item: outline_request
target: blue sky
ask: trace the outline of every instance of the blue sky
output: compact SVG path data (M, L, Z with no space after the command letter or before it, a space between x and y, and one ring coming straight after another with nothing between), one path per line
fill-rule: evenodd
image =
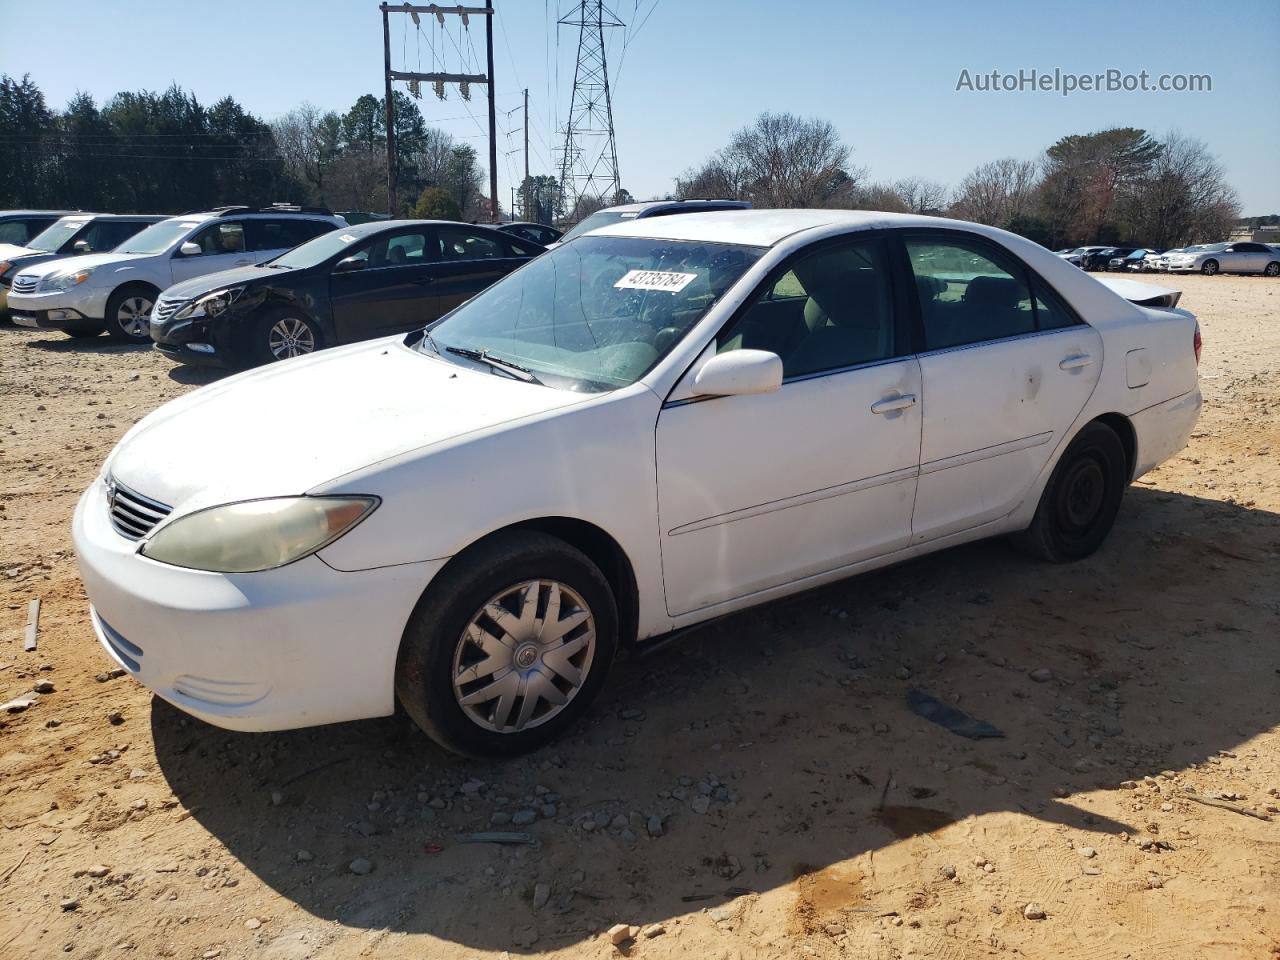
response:
M1138 126L1159 134L1175 129L1207 141L1223 162L1249 216L1280 211L1280 1L1236 0L1229 4L1182 0L950 3L939 0L786 3L768 0L613 0L612 7L632 27L611 32L615 124L623 184L639 197L664 195L676 174L706 157L762 110L789 111L829 119L854 149L853 159L879 181L917 175L953 184L978 163L1004 156L1032 158L1061 135L1120 125ZM208 103L227 93L267 120L304 101L343 111L360 93L382 91L382 22L374 0L220 0L216 3L96 2L66 0L50 5L6 0L0 6L0 72L30 73L56 107L81 88L102 99L121 89L160 89L175 81ZM555 12L570 0L496 0L495 54L500 129L519 128L520 88L530 88L533 173L550 172L571 89L576 28L554 30ZM957 93L959 73L1030 70L1210 73L1214 89L1208 93ZM426 119L485 150L483 92L465 106L454 90L445 103L428 96L421 103ZM427 30L420 46L407 16L393 16L393 62L431 69ZM499 134L500 193L505 199L522 166L520 133ZM476 50L483 56L484 27L477 17L471 27ZM458 65L451 41L446 41L450 70Z

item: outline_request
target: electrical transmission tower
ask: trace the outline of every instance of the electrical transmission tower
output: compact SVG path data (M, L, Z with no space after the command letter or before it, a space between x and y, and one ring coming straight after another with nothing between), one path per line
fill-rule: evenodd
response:
M559 192L565 214L572 216L579 200L587 197L612 205L620 187L604 36L604 28L625 26L600 0L578 0L569 14L557 22L561 25L579 27L579 40L570 111L564 133Z

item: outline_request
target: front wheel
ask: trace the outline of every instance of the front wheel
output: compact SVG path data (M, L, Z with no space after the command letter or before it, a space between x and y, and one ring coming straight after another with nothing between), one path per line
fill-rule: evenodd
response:
M1068 446L1046 485L1031 525L1013 537L1015 544L1025 552L1042 559L1059 563L1083 559L1097 550L1113 526L1127 482L1127 462L1122 444L1114 431L1101 422L1087 424Z
M1267 264L1264 270L1264 275L1270 277L1275 277L1280 276L1280 262L1272 262Z
M150 289L140 286L127 286L113 293L107 303L105 320L108 334L115 340L131 343L150 343L150 316L156 294Z
M1217 261L1213 260L1208 260L1202 265L1201 272L1205 275L1214 275L1218 273L1219 269L1219 265Z
M603 686L618 643L618 614L612 590L598 567L584 553L554 537L531 530L495 536L455 559L423 595L406 626L396 669L396 694L408 713L434 740L453 752L474 756L504 756L528 752L552 740L580 717Z
M260 318L254 327L250 355L255 364L265 364L313 353L321 344L320 332L314 322L297 310L287 308L268 312Z

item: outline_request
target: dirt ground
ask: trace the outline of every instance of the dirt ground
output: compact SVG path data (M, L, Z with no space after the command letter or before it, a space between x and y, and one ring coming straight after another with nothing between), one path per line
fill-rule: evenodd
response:
M27 711L0 717L0 957L451 958L539 954L561 957L836 958L1264 958L1280 952L1280 282L1263 278L1178 278L1203 329L1205 413L1187 451L1131 487L1111 539L1091 560L1062 568L1026 562L1001 541L967 546L736 615L650 656L624 658L586 724L550 749L512 763L471 763L446 756L400 717L274 735L234 735L183 717L113 667L94 639L68 538L72 506L120 435L147 411L209 379L145 350L4 327L0 339L0 702L52 683ZM1003 730L1004 739L965 740L909 711L906 693L919 688ZM467 833L492 829L528 831L532 847L462 843ZM22 652L28 600L42 599L37 652ZM606 931L619 922L641 929L616 952Z

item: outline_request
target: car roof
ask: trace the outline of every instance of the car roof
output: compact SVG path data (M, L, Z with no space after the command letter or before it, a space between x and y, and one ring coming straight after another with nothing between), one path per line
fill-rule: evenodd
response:
M66 210L37 210L19 209L17 210L0 210L0 220L30 216L44 216L53 215L59 217L76 213L78 211Z
M119 214L83 212L65 214L61 220L112 220L133 221L146 220L157 222L173 218L172 214Z
M731 243L753 246L769 247L796 233L837 224L851 230L883 228L929 228L948 227L983 233L986 228L973 223L930 216L869 211L806 209L762 209L758 210L731 210L684 214L677 216L634 219L594 229L588 235Z

